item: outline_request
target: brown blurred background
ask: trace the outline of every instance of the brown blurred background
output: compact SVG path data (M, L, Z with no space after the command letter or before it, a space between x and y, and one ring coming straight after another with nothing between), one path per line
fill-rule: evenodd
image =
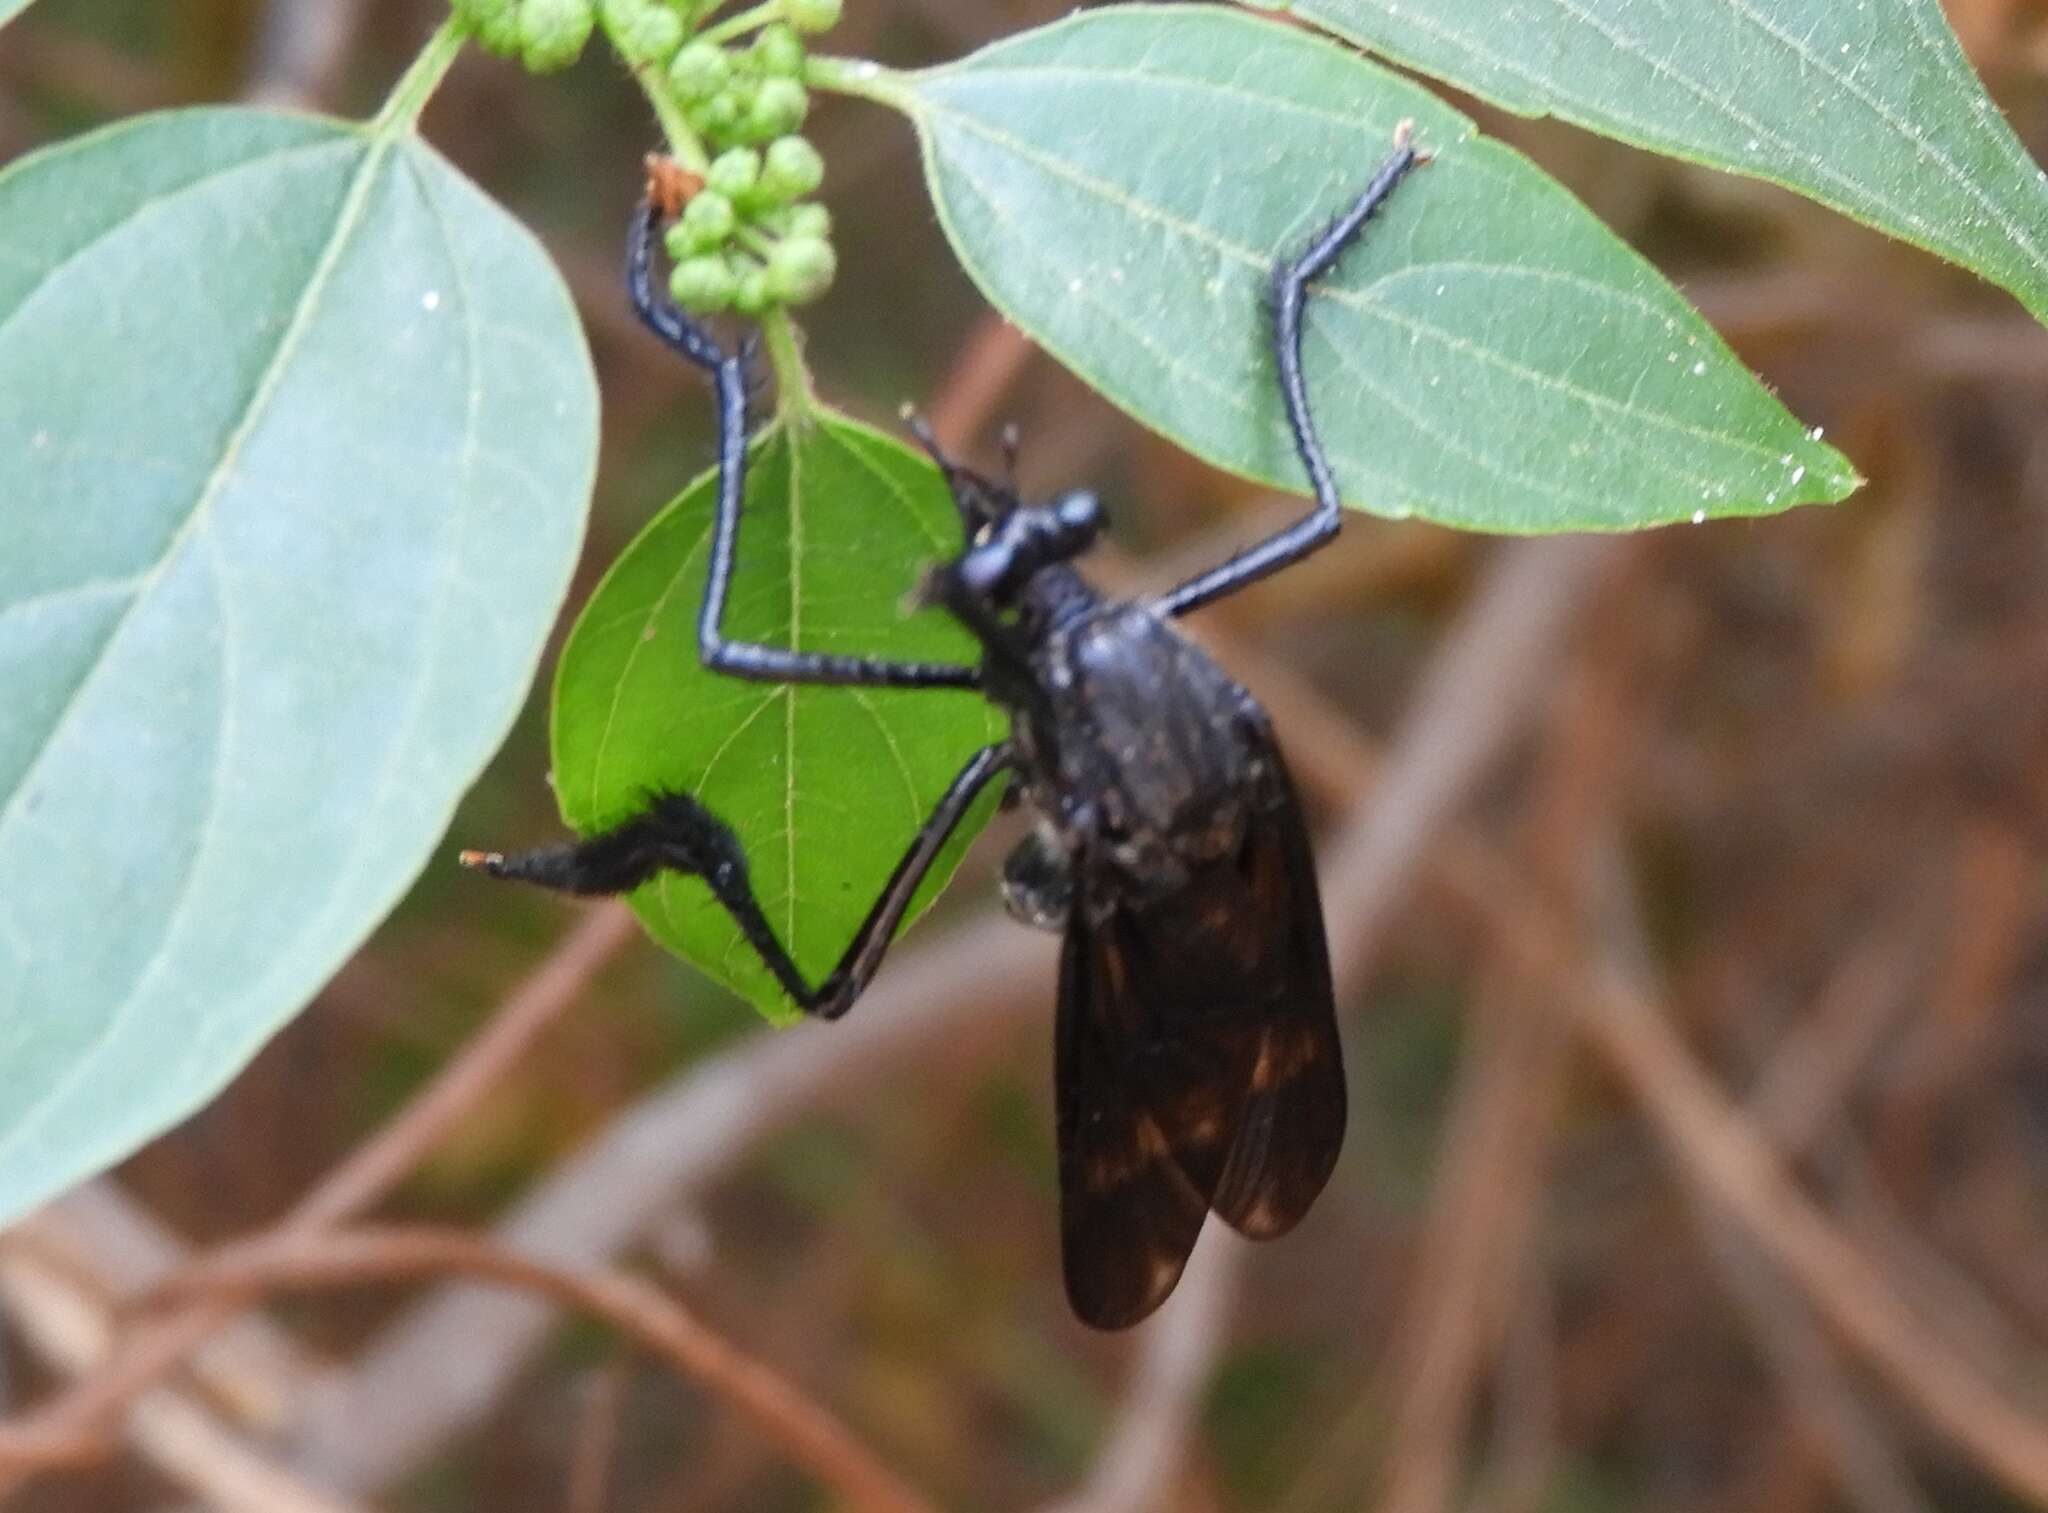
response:
M46 1406L105 1350L121 1299L198 1248L271 1226L409 1105L401 1158L367 1189L377 1219L466 1225L568 1268L643 1276L840 1423L860 1457L938 1508L1780 1513L2048 1506L2048 336L2000 293L1792 197L1459 101L1561 178L1684 287L1747 360L1871 479L1846 506L1621 540L1506 543L1360 518L1314 563L1205 617L1203 634L1271 706L1321 831L1354 1094L1353 1130L1332 1188L1293 1238L1255 1250L1213 1233L1155 1326L1102 1338L1071 1321L1059 1287L1049 1105L1050 945L998 917L992 834L845 1025L777 1034L618 921L435 866L365 950L209 1111L76 1197L0 1238L0 1411ZM789 1435L576 1312L421 1278L276 1300L151 1391L142 1413L17 1496L32 1510L787 1510L852 1505L799 1466ZM932 224L905 125L872 107L830 100L813 118L842 249L839 287L806 323L826 396L883 423L916 398L953 443L989 449L1003 419L1021 424L1028 485L1099 484L1120 538L1102 576L1135 587L1217 557L1284 506L1148 437L986 314ZM703 386L628 324L614 268L650 130L639 96L597 47L575 71L547 81L467 56L426 114L431 139L544 237L580 301L605 390L604 455L592 535L570 608L661 501L710 460ZM441 14L428 0L40 0L0 35L0 160L132 112L234 98L366 114ZM943 58L1070 9L1069 0L851 0L835 48L904 64ZM1948 16L2034 156L2048 163L2048 2L1947 0ZM457 822L455 840L551 834L541 695ZM432 1113L410 1103L465 1045L471 1078Z

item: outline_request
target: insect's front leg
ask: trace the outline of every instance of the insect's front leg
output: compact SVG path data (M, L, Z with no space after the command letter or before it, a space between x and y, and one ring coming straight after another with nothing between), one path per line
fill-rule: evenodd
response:
M708 668L753 681L877 687L978 688L980 669L961 665L811 653L728 639L721 626L734 570L747 467L747 382L745 353L726 353L705 328L686 316L656 287L654 246L663 217L651 199L637 211L628 239L627 280L632 306L644 325L668 346L712 375L717 404L718 478L709 569L697 626L700 659Z
M1341 523L1341 503L1335 478L1313 423L1302 365L1302 319L1309 283L1331 269L1411 170L1429 159L1413 145L1411 124L1405 122L1396 130L1394 150L1355 201L1292 258L1274 269L1270 294L1273 319L1272 350L1289 427L1317 504L1302 520L1180 586L1158 599L1157 607L1168 616L1179 616L1244 587L1313 552L1336 535Z
M806 1012L827 1019L840 1017L856 1000L876 972L921 881L985 784L1010 764L1012 752L1006 743L984 747L960 771L908 847L832 972L815 987L808 983L759 906L750 882L744 850L730 828L691 794L668 794L655 799L646 812L589 839L512 854L463 852L461 862L496 875L586 896L627 893L664 870L702 878L781 987Z

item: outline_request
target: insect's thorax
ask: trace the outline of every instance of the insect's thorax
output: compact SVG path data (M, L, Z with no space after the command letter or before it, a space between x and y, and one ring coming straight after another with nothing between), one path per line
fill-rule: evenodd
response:
M1041 624L1030 651L1028 697L1011 703L1022 793L1071 852L1085 850L1143 891L1176 887L1189 867L1232 850L1242 835L1256 745L1246 738L1247 695L1198 648L1178 634L1148 603L1103 601L1091 595L1088 603Z

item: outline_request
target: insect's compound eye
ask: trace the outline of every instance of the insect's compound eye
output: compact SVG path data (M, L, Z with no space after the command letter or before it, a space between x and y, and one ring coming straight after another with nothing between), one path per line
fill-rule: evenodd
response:
M960 557L954 569L956 579L962 587L978 598L992 598L1000 596L1007 588L1015 569L1015 551L1007 541L979 541Z
M1092 491L1076 490L1061 495L1054 503L1053 510L1063 536L1078 546L1091 544L1102 528L1102 508L1098 497Z

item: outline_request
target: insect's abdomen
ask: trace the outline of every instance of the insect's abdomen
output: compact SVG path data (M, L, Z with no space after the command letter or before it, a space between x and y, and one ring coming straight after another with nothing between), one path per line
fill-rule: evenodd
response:
M1114 605L1070 628L1050 651L1063 675L1051 679L1060 733L1057 780L1070 796L1093 806L1107 835L1179 853L1187 859L1209 855L1234 842L1242 820L1239 803L1249 758L1241 716L1247 696L1201 650L1182 638L1146 605Z

